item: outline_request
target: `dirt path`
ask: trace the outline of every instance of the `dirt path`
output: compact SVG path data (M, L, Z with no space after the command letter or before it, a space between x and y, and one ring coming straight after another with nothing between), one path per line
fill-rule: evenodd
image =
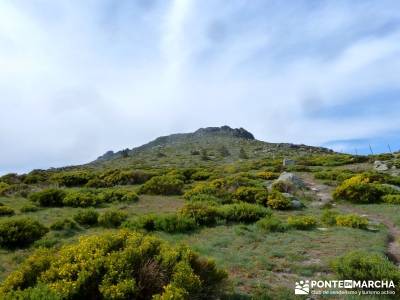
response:
M388 229L389 232L388 237L386 254L390 260L394 262L396 265L400 266L400 229L384 215L377 213L375 214L367 213L359 207L352 205L348 205L342 204L335 207L340 210L347 213L356 213L360 215L366 216L371 221L384 224ZM304 182L307 187L316 195L318 199L314 205L319 206L330 202L333 200L331 195L334 188L317 182L314 178L312 174L304 173L298 175Z

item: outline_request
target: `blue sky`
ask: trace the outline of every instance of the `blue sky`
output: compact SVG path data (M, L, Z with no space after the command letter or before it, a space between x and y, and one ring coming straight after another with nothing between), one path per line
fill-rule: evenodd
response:
M400 81L400 2L384 0L321 1L217 0L82 0L0 0L0 173L61 166L89 162L106 151L138 146L160 135L192 131L200 127L226 125L247 128L259 139L272 142L288 142L327 146L339 151L368 153L370 143L375 152L386 151L389 143L394 151L400 149L399 135Z

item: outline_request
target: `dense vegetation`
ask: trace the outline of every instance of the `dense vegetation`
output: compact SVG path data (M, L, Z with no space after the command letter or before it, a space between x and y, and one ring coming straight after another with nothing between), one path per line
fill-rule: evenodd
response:
M394 224L398 224L400 209L400 178L393 168L383 172L373 171L373 161L381 159L392 168L398 164L399 154L379 156L357 156L332 153L326 149L286 144L270 144L254 140L247 133L234 132L230 134L244 134L246 138L201 132L195 135L162 138L142 147L112 154L87 165L59 169L35 170L27 174L10 174L0 177L0 252L0 299L153 299L211 299L221 297L237 299L292 299L294 281L325 275L328 279L346 278L382 278L383 274L398 281L399 273L386 258L388 230L376 217L378 211ZM321 189L329 199L321 199ZM292 163L282 164L289 157Z

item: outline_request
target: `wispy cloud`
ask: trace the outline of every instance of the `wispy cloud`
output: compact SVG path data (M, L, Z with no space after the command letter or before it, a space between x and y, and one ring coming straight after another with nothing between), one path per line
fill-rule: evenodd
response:
M220 125L242 126L255 133L257 138L276 142L281 141L325 145L346 144L350 150L355 141L387 141L386 137L392 139L399 130L400 120L396 117L400 102L399 79L400 63L400 4L396 1L297 1L289 4L282 1L212 1L178 0L170 1L152 0L120 1L104 0L96 1L0 0L0 102L2 114L0 120L0 172L25 170L86 162L108 150L136 146L162 134L193 130L201 126Z

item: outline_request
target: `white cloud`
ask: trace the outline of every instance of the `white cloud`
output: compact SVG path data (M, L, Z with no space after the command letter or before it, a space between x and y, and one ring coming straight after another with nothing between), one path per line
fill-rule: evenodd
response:
M396 1L364 1L359 3L344 1L310 3L304 0L289 4L279 1L199 1L181 0L167 1L62 1L37 0L28 3L24 1L0 1L0 103L1 107L0 130L0 172L19 171L86 162L108 150L136 146L160 135L197 129L202 126L224 125L241 126L253 131L258 138L271 141L323 144L331 140L358 139L397 130L399 126L393 107L398 99L393 99L384 111L367 117L355 115L348 118L333 114L328 116L317 114L337 105L351 105L366 96L399 86L399 63L400 8ZM390 117L394 122L385 122Z

